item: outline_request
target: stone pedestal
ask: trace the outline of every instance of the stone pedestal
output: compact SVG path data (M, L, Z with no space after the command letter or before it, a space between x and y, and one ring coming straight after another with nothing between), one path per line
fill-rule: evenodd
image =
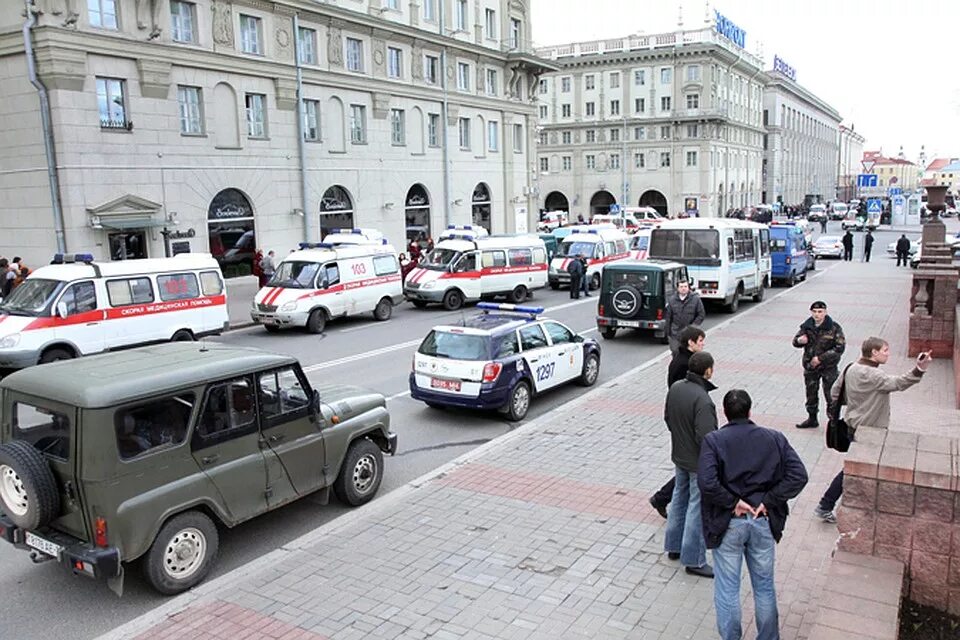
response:
M923 351L930 350L935 358L949 359L953 357L956 323L958 271L949 264L922 263L913 276L913 285L910 302L909 339L908 355L912 357ZM922 259L927 258L925 245Z

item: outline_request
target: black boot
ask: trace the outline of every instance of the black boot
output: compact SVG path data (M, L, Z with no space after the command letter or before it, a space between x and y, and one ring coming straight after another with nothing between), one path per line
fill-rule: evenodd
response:
M808 418L804 422L794 425L799 429L813 429L819 427L817 416L816 414L809 414Z

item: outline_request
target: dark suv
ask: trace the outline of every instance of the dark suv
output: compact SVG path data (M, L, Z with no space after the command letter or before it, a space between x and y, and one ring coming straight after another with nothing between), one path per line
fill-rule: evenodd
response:
M598 329L606 340L614 338L618 329L626 328L650 331L663 343L668 342L665 314L667 300L674 293L677 282L687 279L687 266L677 262L656 259L641 261L624 261L605 266L603 270L597 320Z

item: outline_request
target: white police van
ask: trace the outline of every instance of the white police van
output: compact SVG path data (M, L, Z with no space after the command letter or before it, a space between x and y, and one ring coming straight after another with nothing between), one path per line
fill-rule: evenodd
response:
M375 319L383 321L391 318L393 305L402 301L402 287L399 263L394 248L383 240L378 243L346 244L316 243L300 243L300 250L292 252L278 264L273 277L255 296L251 310L251 318L272 333L287 327L304 327L311 333L322 333L328 321L335 318L372 312Z
M533 397L567 382L576 381L585 386L593 386L599 375L601 349L596 340L581 337L560 322L540 317L544 308L501 304L479 303L480 314L457 325L438 325L428 333L415 354L409 382L412 397L432 407L453 407L498 410L514 421L524 419Z
M458 309L468 301L504 296L515 303L524 301L530 292L545 287L547 282L547 253L543 240L536 236L477 236L470 234L452 234L449 238L438 242L433 250L424 256L419 265L408 274L404 283L403 294L419 309L430 303L440 303L448 310Z
M155 342L189 340L220 333L229 326L226 291L219 264L208 254L186 253L169 258L97 262L92 254L57 254L50 265L37 268L0 304L0 368L18 368Z
M600 224L576 226L572 233L564 238L551 262L548 277L550 287L555 290L562 285L568 286L570 282L570 275L566 269L575 256L581 255L586 258L587 266L585 277L591 289L597 289L600 285L603 266L618 261L631 259L632 255L629 246L630 236L611 225Z

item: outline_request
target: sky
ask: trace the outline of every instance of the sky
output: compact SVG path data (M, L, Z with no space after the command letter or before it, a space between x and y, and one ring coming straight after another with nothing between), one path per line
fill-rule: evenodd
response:
M721 0L709 3L711 18L715 9L746 32L746 51L763 56L768 71L776 54L796 70L798 83L835 108L846 124L866 138L865 150L882 150L884 155L895 156L902 146L907 159L916 162L924 144L928 163L935 157L960 157L960 0ZM536 47L618 37L639 33L653 34L674 31L682 14L685 30L703 27L706 2L671 0L532 0L532 36Z

